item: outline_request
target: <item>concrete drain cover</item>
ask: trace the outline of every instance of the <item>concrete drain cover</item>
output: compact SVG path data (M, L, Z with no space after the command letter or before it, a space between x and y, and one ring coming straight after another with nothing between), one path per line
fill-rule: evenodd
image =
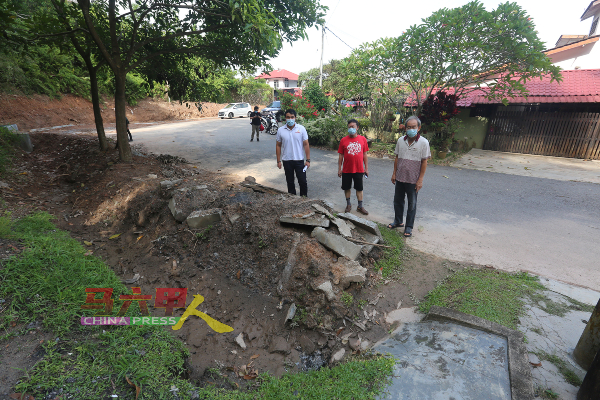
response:
M379 399L453 399L502 400L511 399L511 391L508 366L508 345L505 337L447 322L428 321L419 323L406 324L400 328L388 339L376 345L373 350L384 354L389 353L397 359L392 383L387 389L387 393Z

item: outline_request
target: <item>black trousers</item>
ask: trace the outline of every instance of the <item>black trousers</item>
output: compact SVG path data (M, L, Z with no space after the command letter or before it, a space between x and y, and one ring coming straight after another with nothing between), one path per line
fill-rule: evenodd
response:
M414 222L416 214L417 204L417 197L416 184L407 183L396 181L394 199L393 201L395 214L394 224L401 224L403 220L404 207L405 203L405 196L408 204L407 207L407 213L405 227L413 229L414 225Z
M288 189L288 193L296 195L296 189L295 187L294 172L296 176L299 184L300 190L300 196L307 196L307 183L306 172L303 172L304 166L304 160L290 160L288 161L282 161L283 166L286 178Z

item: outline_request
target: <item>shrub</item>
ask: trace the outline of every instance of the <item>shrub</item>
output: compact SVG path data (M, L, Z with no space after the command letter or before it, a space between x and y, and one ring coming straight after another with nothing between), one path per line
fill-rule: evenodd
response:
M7 171L15 152L15 147L18 140L17 135L13 133L6 128L0 126L0 177Z
M316 82L311 82L308 86L304 91L304 95L308 100L308 101L315 106L317 110L325 111L329 110L330 102L323 90Z
M319 112L314 105L309 102L306 98L300 95L293 95L289 93L285 93L281 99L282 110L286 110L290 108L296 110L298 116L306 120L310 120L315 119L319 116ZM320 111L323 115L324 110Z

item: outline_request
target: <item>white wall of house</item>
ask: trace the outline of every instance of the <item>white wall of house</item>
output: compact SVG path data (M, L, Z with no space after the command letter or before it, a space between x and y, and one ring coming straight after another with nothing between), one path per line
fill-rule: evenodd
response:
M586 69L596 69L600 68L600 41L599 41L585 45L584 47L566 51L560 58L564 59L554 63L563 70ZM586 32L578 32L577 35L583 35L592 36L600 34L600 9L596 6L589 11L594 13L585 20L589 22L590 31ZM559 40L558 45L566 44L573 41L566 40L564 41Z
M282 89L283 88L294 88L298 87L298 81L296 80L287 80L283 78L268 78L267 80L266 78L266 83L270 85L271 87L276 88Z

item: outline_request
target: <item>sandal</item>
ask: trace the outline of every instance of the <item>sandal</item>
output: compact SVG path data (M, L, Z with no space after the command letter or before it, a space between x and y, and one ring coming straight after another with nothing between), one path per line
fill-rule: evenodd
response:
M388 229L395 229L400 227L404 227L404 224L402 223L397 224L394 222L387 225Z
M405 228L404 235L405 238L411 237L412 235L412 229L410 228Z

